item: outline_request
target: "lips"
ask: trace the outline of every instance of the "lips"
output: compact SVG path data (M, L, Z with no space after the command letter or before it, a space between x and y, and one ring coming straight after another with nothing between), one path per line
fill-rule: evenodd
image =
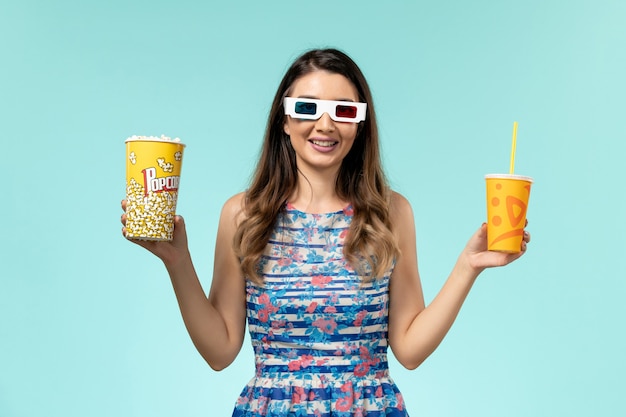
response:
M329 153L335 150L340 142L334 140L328 139L309 139L309 142L314 150L320 153Z

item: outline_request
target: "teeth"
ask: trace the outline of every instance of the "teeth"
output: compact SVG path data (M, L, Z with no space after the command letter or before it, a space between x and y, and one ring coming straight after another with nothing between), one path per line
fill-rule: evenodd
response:
M332 141L325 141L313 140L312 143L318 146L326 147L330 147L335 145L338 142Z

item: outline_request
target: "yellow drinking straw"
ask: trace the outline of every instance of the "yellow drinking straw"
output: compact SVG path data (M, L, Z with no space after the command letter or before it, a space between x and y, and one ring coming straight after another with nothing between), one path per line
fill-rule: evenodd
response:
M516 141L517 129L518 123L515 121L513 125L512 147L510 162L510 174L512 175L514 172L515 152L516 150Z

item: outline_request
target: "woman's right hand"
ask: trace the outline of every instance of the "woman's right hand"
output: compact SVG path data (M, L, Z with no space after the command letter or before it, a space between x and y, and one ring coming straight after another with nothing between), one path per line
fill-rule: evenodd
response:
M122 200L121 205L124 212L121 217L122 229L122 234L130 241L146 249L163 261L166 266L173 266L185 258L189 257L187 238L186 230L184 220L181 216L176 215L174 218L174 229L172 241L152 241L127 238L126 221L127 217L126 212L127 200Z

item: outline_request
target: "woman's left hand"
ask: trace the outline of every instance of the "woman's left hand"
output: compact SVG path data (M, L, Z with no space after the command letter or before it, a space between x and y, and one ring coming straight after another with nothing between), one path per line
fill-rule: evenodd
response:
M483 223L476 233L469 240L463 252L471 268L481 271L487 268L504 266L514 261L522 256L526 252L528 243L530 242L530 234L526 231L524 231L521 245L520 252L516 253L506 253L487 250L487 224Z

